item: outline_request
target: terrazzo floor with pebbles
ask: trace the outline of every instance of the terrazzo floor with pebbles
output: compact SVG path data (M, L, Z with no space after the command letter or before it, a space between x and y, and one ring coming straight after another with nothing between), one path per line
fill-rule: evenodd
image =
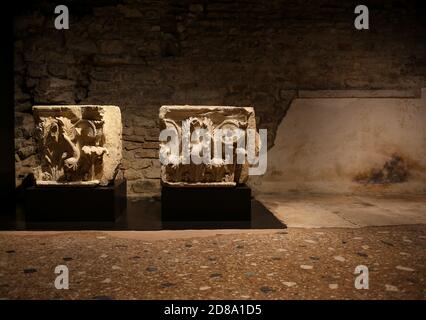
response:
M307 229L291 228L280 231L275 230L264 233L254 233L247 231L235 234L216 234L212 231L206 236L197 235L193 238L183 238L152 240L137 237L138 232L129 232L127 236L115 236L110 233L90 232L33 233L24 236L17 232L0 232L0 298L5 299L425 299L426 295L426 225L412 225L410 226L372 227L353 229ZM66 265L69 269L69 290L59 290L54 287L55 276L54 270L57 265ZM369 289L356 289L354 283L356 276L354 272L357 265L366 265L369 270Z

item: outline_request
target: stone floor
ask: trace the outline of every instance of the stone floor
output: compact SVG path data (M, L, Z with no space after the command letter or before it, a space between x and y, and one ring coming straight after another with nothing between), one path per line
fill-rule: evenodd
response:
M169 230L137 231L0 231L0 298L7 299L247 299L426 299L426 220L426 198L419 196L395 197L325 196L296 194L279 197L271 195L258 198L269 211L264 211L282 224L271 223L264 217L257 218L256 228L248 229L196 230ZM70 290L57 290L54 286L56 265L67 265L70 273ZM369 290L355 288L355 267L365 265L369 270ZM277 224L280 229L261 228ZM151 220L158 224L154 214Z
M377 195L373 196L353 195L296 194L276 195L264 195L258 196L258 200L264 204L277 218L289 227L300 227L307 228L330 227L355 228L369 226L402 225L407 224L426 224L426 195Z
M396 226L352 228L337 228L270 230L259 232L221 232L217 234L198 232L181 237L182 231L158 231L163 234L158 237L148 237L145 232L0 232L0 298L11 299L233 299L426 299L426 293L426 225L407 226ZM69 267L70 290L58 290L54 288L55 267L61 264ZM356 289L354 271L359 264L369 268L369 289Z

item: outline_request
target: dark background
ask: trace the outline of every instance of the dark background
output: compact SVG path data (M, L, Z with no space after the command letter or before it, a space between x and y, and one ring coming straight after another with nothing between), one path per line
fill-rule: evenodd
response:
M158 159L158 109L162 104L255 105L258 127L268 129L269 148L273 145L277 127L284 117L293 98L297 97L299 90L350 89L412 89L417 90L426 86L426 16L423 1L378 0L363 1L319 0L315 1L287 0L254 1L248 0L124 1L80 1L32 1L18 5L14 17L14 62L15 140L16 152L13 159L11 148L3 147L5 166L10 174L1 183L10 189L12 179L11 161L16 163L17 185L31 172L31 168L37 163L36 150L32 137L33 123L30 107L39 104L115 104L121 107L124 127L123 136L124 149L122 170L128 181L128 194L134 196L150 196L160 194L160 167ZM354 7L359 4L367 5L370 12L370 30L357 31L354 27ZM67 4L70 12L70 30L56 30L54 26L54 7L59 4ZM10 133L12 118L9 100L2 105L2 129Z
M13 15L5 12L1 16L2 23L1 26L1 34L3 43L1 53L2 69L0 73L0 85L2 89L0 97L0 148L1 152L0 159L0 200L2 205L2 209L0 215L10 214L14 213L14 205L15 201L14 194L15 189L14 148L14 106L13 83Z

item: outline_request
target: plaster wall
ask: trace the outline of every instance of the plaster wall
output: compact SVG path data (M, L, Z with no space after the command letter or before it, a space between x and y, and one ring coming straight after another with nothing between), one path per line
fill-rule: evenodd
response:
M405 97L401 98L391 97L361 97L369 94L367 90L359 97L343 98L344 92L327 93L325 97L313 98L314 94L307 94L303 97L293 100L286 116L278 127L274 146L268 151L268 169L265 177L253 179L253 185L258 192L269 193L303 192L324 193L426 193L426 98L424 89L422 97ZM357 96L352 91L346 95Z

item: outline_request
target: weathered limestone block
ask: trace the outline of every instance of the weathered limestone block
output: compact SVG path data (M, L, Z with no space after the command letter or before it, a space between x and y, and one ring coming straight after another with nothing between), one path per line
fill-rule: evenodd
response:
M190 186L205 187L213 186L222 187L231 187L247 181L249 164L246 160L246 151L238 146L237 139L232 135L227 141L223 135L220 139L215 138L215 134L219 131L225 133L229 132L242 131L246 139L248 130L256 132L255 114L253 107L211 106L187 106L162 106L159 113L160 125L160 130L168 129L180 137L178 149L180 154L172 153L169 141L160 141L160 160L166 158L168 163L161 162L161 181L163 185L181 187ZM189 144L186 155L203 150L200 154L210 159L206 162L196 163L185 160L184 148L185 138ZM202 129L208 133L207 137L194 142L192 134L197 129ZM226 162L225 148L232 146L232 162ZM245 160L243 163L238 163L237 159L239 151ZM259 149L259 139L256 133L255 137L256 153ZM216 152L218 146L221 153Z
M39 146L38 151L41 165L33 169L37 184L44 185L68 184L73 185L107 185L115 179L122 157L122 134L121 113L119 107L112 106L83 105L85 106L34 106L33 110L36 126L36 136Z

